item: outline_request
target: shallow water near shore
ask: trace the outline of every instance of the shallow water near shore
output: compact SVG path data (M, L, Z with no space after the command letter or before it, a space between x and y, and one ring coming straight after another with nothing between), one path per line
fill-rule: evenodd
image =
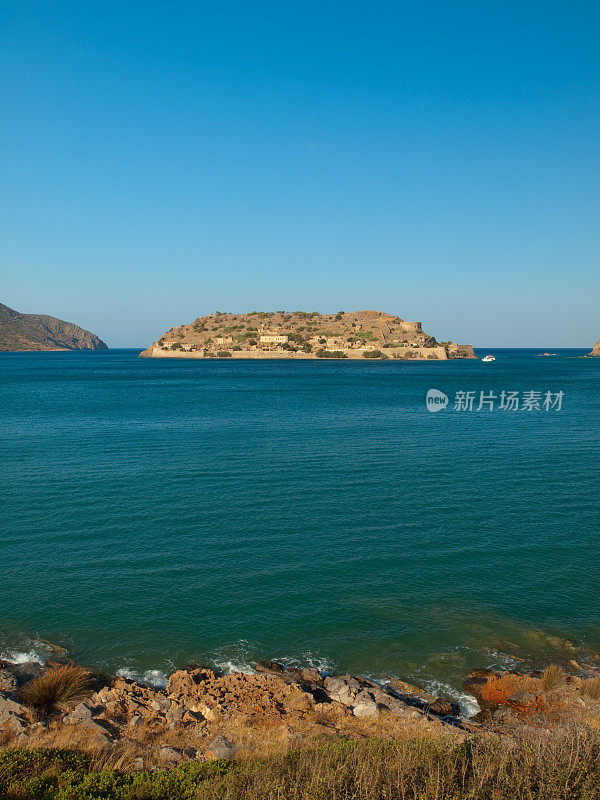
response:
M0 648L5 654L44 653L39 637L59 642L77 660L151 679L194 660L233 669L266 657L375 676L394 675L430 686L460 686L460 677L473 665L516 665L515 658L582 658L599 647L600 595L595 564L600 542L598 499L600 464L600 360L579 358L586 351L556 351L556 357L542 359L530 350L492 350L498 360L419 363L185 361L138 359L136 350L103 352L0 354L0 399L2 415L2 580L0 584ZM561 409L518 411L452 409L456 392L474 391L476 409L481 391L499 396L504 391L565 392ZM424 397L431 387L449 396L449 407L435 414L427 411Z

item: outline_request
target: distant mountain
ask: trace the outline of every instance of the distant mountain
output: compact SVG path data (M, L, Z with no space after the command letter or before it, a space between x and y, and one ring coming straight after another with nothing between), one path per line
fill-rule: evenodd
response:
M47 315L25 314L16 311L0 303L0 351L47 351L80 350L84 349L103 350L108 349L107 345L96 335L74 324Z
M592 351L587 355L591 356L596 356L600 357L600 338L595 344L593 347Z
M220 312L198 318L192 323L171 328L140 355L147 357L210 358L235 358L256 359L279 358L311 359L315 358L433 360L475 358L472 345L460 345L450 341L440 342L423 331L420 322L406 321L395 315L372 310L322 315L316 312L252 312L244 314L228 314Z

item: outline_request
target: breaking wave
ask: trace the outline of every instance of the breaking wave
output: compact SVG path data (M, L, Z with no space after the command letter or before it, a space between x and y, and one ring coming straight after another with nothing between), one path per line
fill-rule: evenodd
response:
M44 656L39 653L36 650L32 649L28 652L13 650L4 651L0 652L0 659L12 664L17 665L31 663L36 663L41 665L45 664L46 660Z
M425 690L436 696L442 696L455 703L459 706L461 716L467 718L471 718L481 711L481 709L475 698L471 695L459 690L447 683L431 679L425 681L421 680L419 686Z
M168 675L164 671L157 669L150 669L142 672L128 667L123 667L116 671L117 676L134 681L142 685L154 688L166 688L168 681Z

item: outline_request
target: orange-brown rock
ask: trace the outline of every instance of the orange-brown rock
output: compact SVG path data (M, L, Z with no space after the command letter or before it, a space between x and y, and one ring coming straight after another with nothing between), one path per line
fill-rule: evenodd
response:
M291 684L271 675L249 675L241 673L219 676L208 669L199 668L190 670L179 670L171 675L167 689L168 696L172 703L199 713L210 722L235 715L260 716L262 720L279 720L288 715L300 716L313 709L314 700L311 694L305 691L298 684Z
M550 675L536 671L527 675L512 671L498 672L490 670L474 670L463 683L464 688L476 698L482 710L481 719L490 719L501 722L522 720L541 727L553 728L558 725L578 723L598 725L600 713L600 703L591 696L580 676L567 675L556 667L551 667L556 671Z

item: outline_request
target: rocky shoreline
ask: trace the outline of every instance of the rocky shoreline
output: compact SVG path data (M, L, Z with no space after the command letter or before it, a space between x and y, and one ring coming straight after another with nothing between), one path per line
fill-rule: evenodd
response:
M236 672L224 675L200 665L190 665L171 674L165 689L154 688L126 678L95 673L69 663L65 655L55 651L55 659L43 666L35 662L15 664L0 660L0 732L4 746L53 747L112 750L127 754L129 769L162 769L185 762L262 755L325 741L346 740L357 741L374 736L394 740L409 736L446 737L459 742L477 733L511 736L565 730L575 725L590 730L600 727L600 665L572 662L569 672L559 666L525 672L479 669L466 676L463 688L475 697L482 711L471 719L462 718L458 707L446 698L436 697L416 686L394 679L377 682L359 676L326 674L314 668L291 668L270 660L256 663L255 674ZM77 693L47 698L39 689L70 672L85 680Z

